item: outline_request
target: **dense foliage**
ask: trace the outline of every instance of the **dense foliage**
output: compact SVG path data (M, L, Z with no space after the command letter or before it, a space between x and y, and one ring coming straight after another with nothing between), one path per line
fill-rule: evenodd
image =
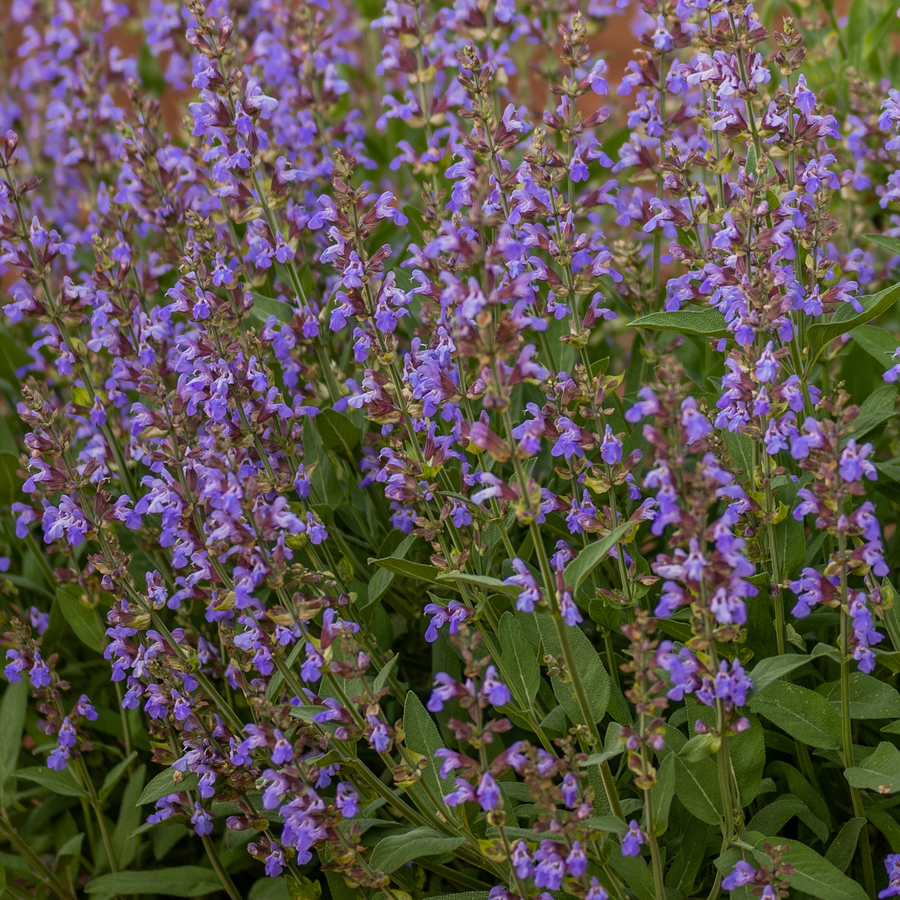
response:
M734 0L465 0L448 3L353 0L148 0L13 0L7 6L0 122L0 254L5 319L0 334L0 596L6 681L0 703L0 880L4 899L227 895L233 900L484 900L715 900L720 895L852 900L900 895L900 605L892 581L900 564L900 429L897 424L900 218L900 64L889 39L898 21L893 1L854 0L844 22L828 2L753 6ZM632 23L637 51L624 72L603 59Z

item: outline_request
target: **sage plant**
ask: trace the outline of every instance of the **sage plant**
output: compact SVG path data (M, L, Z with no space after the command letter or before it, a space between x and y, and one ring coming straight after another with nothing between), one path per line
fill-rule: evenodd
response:
M386 1L14 0L3 14L11 45L0 85L0 267L4 291L0 370L0 594L6 681L0 709L0 875L12 898L228 895L233 900L452 900L716 900L720 895L860 900L900 896L900 692L898 372L900 281L900 59L885 36L899 24L893 4L853 0L845 23L830 2L758 8L741 0L528 0ZM635 52L625 65L618 45L632 32Z

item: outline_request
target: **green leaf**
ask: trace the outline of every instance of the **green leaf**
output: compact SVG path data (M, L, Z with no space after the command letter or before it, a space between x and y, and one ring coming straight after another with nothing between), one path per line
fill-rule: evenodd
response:
M585 826L593 830L605 833L615 834L621 836L625 834L628 830L628 826L623 819L613 816L603 816L601 817L593 817L584 821Z
M436 580L440 583L453 582L459 582L480 587L486 592L503 594L507 596L518 597L522 589L516 585L506 584L501 580L493 577L461 572L452 572L438 575Z
M284 677L280 670L273 673L266 690L265 695L266 700L272 702L278 697L284 680ZM294 647L288 657L286 663L286 667L292 671L300 656L305 653L305 642L299 641Z
M395 871L408 862L421 857L439 855L454 851L466 841L463 836L454 837L442 835L428 827L420 827L399 835L390 835L381 839L373 851L370 863L373 869L389 874Z
M724 336L728 334L725 318L722 313L714 309L707 309L700 311L688 311L658 312L649 314L631 322L631 327L635 327L673 331L686 334L713 336Z
M79 856L85 835L83 832L80 832L69 839L58 849L57 855L60 859L66 856Z
M872 243L882 248L895 255L900 255L900 239L891 236L879 234L867 234L863 236Z
M520 703L524 702L530 707L537 695L541 681L540 666L535 653L527 641L517 620L511 613L507 612L502 617L499 626L499 636L503 660L510 677L509 687Z
M799 654L786 654L779 656L771 657L761 660L748 675L757 692L761 691L769 685L781 679L788 674L812 661L812 657Z
M752 439L741 433L723 430L721 434L733 462L736 467L743 470L743 475L740 481L744 482L752 476L754 468L753 459L753 451L754 443Z
M173 868L112 873L102 875L90 881L85 887L86 893L98 893L106 895L153 894L181 897L194 897L220 892L222 888L221 882L213 870L194 866L182 866Z
M144 788L137 801L138 806L154 803L158 800L173 793L195 789L199 783L199 778L194 772L182 773L171 767L156 775ZM181 779L176 783L176 772Z
M452 894L432 895L428 897L428 900L487 900L490 892L486 891L470 891L466 892Z
M610 679L597 652L580 628L563 625L569 638L575 666L584 686L590 713L595 723L602 720L607 711L611 689ZM584 721L572 682L553 677L552 684L554 694L570 719L577 724L589 724ZM535 612L535 620L539 629L545 653L556 659L563 655L561 646L552 615L546 612Z
M813 361L817 358L823 347L842 335L876 318L893 307L900 295L900 283L896 283L875 294L858 298L863 310L860 314L855 311L850 303L842 303L834 313L830 322L814 324L807 331L807 339L810 357Z
M590 544L581 551L576 558L567 564L564 571L564 580L567 585L571 585L573 593L577 593L579 587L591 573L608 555L610 551L619 540L633 528L633 523L624 523L616 528L601 540Z
M826 841L829 833L828 825L812 812L807 804L794 795L788 794L771 801L758 812L750 821L747 826L747 830L760 832L767 835L775 836L795 816L812 830L821 841Z
M22 498L22 481L17 474L19 467L18 458L7 453L0 453L0 505L10 507L13 503Z
M288 324L293 320L294 310L290 303L254 292L253 297L253 305L250 311L250 316L263 326L270 316L275 316L280 323Z
M867 896L861 885L847 877L825 858L800 842L780 837L774 840L768 836L755 841L757 849L756 854L758 862L764 862L767 858L761 847L767 842L788 847L782 861L792 866L794 870L793 874L784 877L795 891L800 891L823 900L867 900Z
M30 686L27 680L23 679L17 683L6 685L3 692L2 702L0 702L0 721L3 727L0 731L0 798L5 799L5 786L7 779L15 773L22 740Z
M427 758L428 762L422 772L422 777L427 783L434 797L442 797L451 789L452 781L440 779L440 767L437 763L435 753L444 745L434 721L417 696L411 691L407 693L404 706L403 725L406 735L406 744L409 749ZM446 805L441 813L452 820L455 814ZM426 795L423 800L431 806L431 801Z
M872 825L887 839L893 853L900 853L900 824L887 809L869 805L865 810L867 820Z
M758 794L766 761L765 744L762 727L753 712L744 711L751 726L742 733L732 736L728 742L729 753L740 792L741 807L749 805ZM716 722L716 713L714 709L698 703L691 697L687 697L685 703L688 722L701 720L714 730Z
M862 817L856 817L846 822L833 840L824 857L841 872L846 872L854 856L858 842L860 832L866 824L866 819Z
M133 752L127 757L109 771L104 779L102 786L98 794L101 802L105 801L112 792L126 770L137 758L137 752Z
M343 490L332 465L331 456L323 445L313 418L307 417L304 423L302 432L304 456L304 461L311 486L312 505L325 505L335 509L340 505L343 497Z
M316 415L314 421L323 445L330 450L342 450L347 456L352 458L354 448L360 443L362 432L360 428L344 414L329 408L324 408Z
M878 388L870 394L860 406L857 417L852 424L853 430L848 439L852 437L857 440L868 434L894 417L897 394L897 386L892 384L886 384Z
M247 900L290 900L287 883L285 876L278 876L273 878L265 877L258 880L251 886L247 894ZM232 832L236 835L240 835L242 832Z
M400 656L395 654L381 669L375 679L373 687L375 692L378 692L386 685L391 673L396 667Z
M96 610L92 609L83 602L83 591L76 585L64 584L59 587L57 593L57 601L66 620L83 643L97 652L103 652L106 646L105 633Z
M371 614L376 607L378 602L389 588L395 577L395 573L387 568L380 568L373 575L368 585L368 601L364 608L367 613ZM392 553L393 558L401 560L416 541L416 535L407 535Z
M874 791L880 794L889 794L900 790L900 751L891 743L884 741L859 765L846 769L844 774L849 784L855 788Z
M687 763L697 762L711 756L717 752L721 744L721 740L717 735L710 733L694 734L686 743L676 755Z
M68 769L57 771L44 767L31 767L24 769L20 769L15 773L18 778L34 782L50 790L54 793L68 796L85 798L89 796L88 792L77 783Z
M427 581L431 583L438 583L438 577L440 570L434 566L391 557L381 559L369 558L369 564L378 566L390 572L415 579Z
M137 839L132 837L132 832L141 822L141 813L138 801L143 789L146 773L146 766L141 765L136 770L125 786L115 830L112 837L113 851L120 870L128 867L134 859L138 845Z
M754 695L749 704L751 710L771 721L790 735L808 746L829 750L839 750L841 745L841 727L839 715L825 699L813 691L798 685L777 681Z
M641 857L623 856L619 844L613 844L609 863L639 900L655 900L655 894L652 875L648 866Z
M900 341L884 328L871 325L862 325L851 331L851 336L856 343L871 356L886 370L894 364L892 357L899 345Z
M883 719L900 717L900 695L895 688L878 678L857 671L850 674L850 718L855 719ZM824 697L840 713L840 680L817 686L816 692Z
M663 759L658 768L656 780L651 790L654 814L654 830L657 836L661 836L668 830L669 822L669 813L672 801L675 795L676 783L675 771L676 759L675 754L669 754Z
M683 831L680 851L676 857L665 878L665 884L667 896L671 890L676 896L690 896L698 874L706 856L706 846L709 827L693 819L689 827Z
M666 746L661 755L675 755L676 795L679 800L692 815L706 824L716 825L720 823L723 813L721 794L719 788L716 763L709 757L690 763L676 755L686 743L686 737L674 726L666 726Z
M358 888L352 888L348 885L341 874L334 872L325 872L331 895L332 900L358 900Z

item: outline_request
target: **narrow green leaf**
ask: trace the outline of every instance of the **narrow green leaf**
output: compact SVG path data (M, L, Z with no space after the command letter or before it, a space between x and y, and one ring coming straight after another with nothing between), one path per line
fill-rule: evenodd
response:
M347 456L352 458L354 448L360 443L362 432L360 428L344 414L328 408L321 410L314 420L323 444L328 450L342 450Z
M885 370L891 367L895 362L892 357L900 342L893 334L885 329L877 326L869 325L862 325L851 331L851 336L856 343L879 363Z
M869 755L861 765L846 769L844 774L849 784L855 788L874 791L880 794L889 794L900 790L900 751L891 743L885 741L880 743L873 753Z
M57 857L62 858L68 856L79 856L85 835L83 832L79 832L64 843L57 853Z
M435 797L442 797L451 790L452 781L440 779L440 767L437 763L435 753L444 745L434 721L417 696L411 691L407 693L404 707L403 724L406 735L406 745L413 751L427 758L428 762L421 774ZM456 814L446 805L441 813L452 820ZM426 795L423 801L431 805L431 801Z
M378 674L374 682L374 689L376 693L382 689L386 685L391 673L396 667L400 656L395 654L382 668Z
M136 854L138 843L137 839L131 837L133 831L141 822L141 811L138 803L144 784L146 773L146 766L141 765L136 770L125 786L115 830L112 837L113 850L119 869L125 869L130 865Z
M601 540L590 544L581 551L576 558L567 564L564 571L564 580L566 584L572 586L573 593L577 592L580 585L607 556L617 541L629 532L634 526L630 523L626 523L619 526Z
M810 746L828 750L838 750L841 745L841 727L839 715L825 699L813 691L798 685L777 681L754 695L749 704L751 710L765 717L793 737Z
M154 803L158 800L173 793L191 790L197 787L199 783L199 778L194 772L182 773L171 767L156 775L144 788L137 801L138 806ZM181 780L176 782L176 773Z
M660 756L674 755L676 759L676 796L689 812L699 820L710 825L719 825L723 814L723 809L715 761L707 757L692 764L677 756L688 740L676 727L667 724L665 736L665 746Z
M846 822L833 840L824 857L841 872L845 873L854 856L858 843L859 833L866 824L866 819L862 817L856 817Z
M8 778L14 774L21 746L30 685L26 679L22 679L18 683L6 685L3 692L2 702L0 702L0 721L3 725L0 735L0 798L5 794L4 786Z
M693 819L689 827L683 831L681 846L680 850L666 875L665 884L667 896L670 890L677 896L690 896L695 882L706 855L707 838L709 830L708 826Z
M88 792L77 783L68 769L57 771L44 767L30 767L32 768L20 769L15 773L18 778L34 782L50 790L54 793L69 796L85 798L89 796Z
M511 676L509 687L520 702L530 706L537 695L541 681L540 666L535 653L526 639L518 622L513 614L506 612L501 619L499 627L499 636L504 663Z
M850 715L852 719L884 719L900 717L900 693L888 683L872 676L857 671L850 674ZM841 704L840 693L840 680L817 686L816 692L824 697L839 713Z
M379 601L389 588L395 577L395 573L386 568L380 568L373 575L368 585L368 601L364 609L367 614L373 613ZM391 554L395 559L403 559L416 540L416 535L407 535Z
M878 830L887 839L893 853L900 853L900 824L887 809L870 805L865 809L867 821Z
M414 579L427 581L431 583L438 583L439 569L434 566L392 557L379 559L369 558L369 564L378 566L390 572Z
M750 821L747 826L747 830L760 832L764 834L773 836L778 835L782 828L795 816L812 830L821 841L826 841L829 833L828 825L812 812L805 802L791 793L774 799L761 809Z
M625 834L628 830L628 826L625 821L614 816L604 816L600 817L595 817L585 820L584 824L591 829L603 833L608 833L615 834L620 836Z
M812 661L812 657L799 654L785 654L785 655L770 657L762 660L749 672L749 677L757 692L761 691L770 684L781 679L788 674Z
M857 313L849 302L841 304L833 315L830 322L812 325L807 331L807 341L811 358L815 359L821 351L823 347L842 335L876 318L894 306L900 296L900 282L886 288L876 294L857 298L864 311Z
M654 814L654 830L657 836L662 836L668 830L670 808L675 795L676 783L675 769L676 761L675 754L669 754L663 759L658 768L656 780L651 790Z
M464 583L483 588L485 592L502 594L516 598L522 590L519 586L506 584L501 580L493 577L461 572L451 572L438 575L436 580L440 583Z
M399 835L390 835L381 839L374 849L370 862L373 869L389 874L395 871L408 862L421 857L438 855L454 851L466 841L463 836L454 837L442 835L429 827L420 827Z
M863 236L872 243L881 247L891 253L896 255L900 255L900 239L891 236L879 234L867 234Z
M86 893L98 893L106 895L161 894L166 896L187 897L194 897L221 892L221 882L213 870L194 866L181 866L172 868L112 873L99 876L88 883L85 887Z
M595 722L600 722L606 713L609 704L611 681L596 650L580 628L564 626L567 630L577 672L584 686L590 712ZM560 678L552 678L552 685L554 694L570 719L577 724L585 724L573 684ZM545 653L556 659L562 657L562 649L552 616L547 612L535 612L535 616Z
M104 779L102 786L98 794L101 802L105 801L110 794L115 788L125 771L137 758L137 752L132 752L129 756L109 771Z
M293 319L294 311L291 305L285 301L253 292L253 305L250 310L250 316L259 324L263 326L270 316L275 316L278 321L284 324L289 324Z
M712 336L725 336L728 332L724 315L716 309L708 309L700 311L681 311L652 313L630 322L631 327L673 331L685 334Z
M810 848L797 841L778 837L777 844L788 847L782 861L792 866L795 872L785 877L794 891L800 891L823 900L867 900L867 896L861 885L840 872L833 864ZM766 861L766 855L761 848L766 842L775 843L770 837L764 837L755 842L757 848L756 855L758 862Z
M58 588L57 597L61 610L66 620L83 643L97 652L103 652L106 645L105 632L96 610L92 609L83 602L83 593L77 585L63 584Z

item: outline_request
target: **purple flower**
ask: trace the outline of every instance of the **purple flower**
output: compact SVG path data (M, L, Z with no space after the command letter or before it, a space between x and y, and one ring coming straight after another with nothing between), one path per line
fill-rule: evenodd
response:
M357 815L359 811L359 795L353 786L346 782L340 782L337 787L335 806L341 813L344 818L351 818Z
M501 707L511 702L511 695L509 689L497 679L496 667L493 664L487 667L482 685L482 690L488 701L492 705L496 707Z
M745 861L739 860L735 865L731 873L722 880L722 889L732 891L744 885L752 883L758 874L758 871Z
M200 803L195 801L194 806L194 811L191 817L191 822L197 835L204 836L211 834L213 829L213 821L212 816L207 810L202 807Z
M534 577L523 560L514 557L512 564L515 574L504 579L505 584L518 586L523 589L517 598L516 605L517 610L524 612L532 612L537 604L541 601L541 592Z
M498 784L490 772L484 772L480 778L476 790L476 797L483 810L486 812L499 808L501 801L500 789Z
M551 891L559 890L565 876L566 867L564 859L559 853L560 845L554 841L544 840L540 845L534 856L536 863L534 874L534 882L535 886L549 889Z
M622 838L621 847L623 855L628 856L635 857L640 854L640 846L646 843L647 838L640 828L636 820L630 820L628 830Z

